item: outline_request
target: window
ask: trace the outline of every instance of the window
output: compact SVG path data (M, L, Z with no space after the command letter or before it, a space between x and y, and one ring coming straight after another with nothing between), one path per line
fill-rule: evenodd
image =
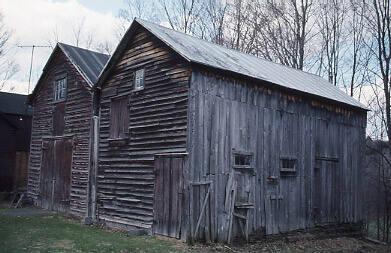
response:
M281 158L280 163L280 173L283 177L284 176L296 175L296 159L292 158Z
M114 98L111 100L110 123L110 138L113 139L122 139L127 137L128 135L129 114L128 105L128 97L126 96L122 96L124 97Z
M144 89L145 79L144 81L145 73L145 69L140 69L135 72L134 79L134 90L140 90Z
M233 167L236 168L252 168L252 154L236 152L234 152L233 155Z
M66 97L67 81L65 77L63 78L62 78L55 80L54 85L54 101L61 101L65 100Z

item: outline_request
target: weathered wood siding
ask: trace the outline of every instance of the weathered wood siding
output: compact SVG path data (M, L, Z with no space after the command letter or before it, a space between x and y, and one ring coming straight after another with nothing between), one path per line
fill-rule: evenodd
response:
M256 207L251 213L250 224L250 231L266 229L267 235L314 226L314 199L319 198L330 202L322 204L333 209L331 213L325 212L329 219L336 222L357 222L362 218L361 203L363 157L365 144L366 113L349 110L296 95L292 95L268 88L268 84L259 83L224 77L209 71L192 69L189 100L188 146L190 179L194 181L212 181L213 189L197 237L214 240L226 241L228 236L228 215L226 189L230 175L233 171L231 156L233 149L253 153L255 183L248 182L252 189L248 192ZM324 180L325 184L333 187L329 190L326 185L322 192L326 196L314 196L314 169L322 162L333 162L334 175ZM206 188L193 188L193 202L190 206L192 223L195 223L200 214L201 203L206 193ZM280 176L280 157L295 157L296 161L297 176ZM240 234L237 222L233 227L234 234Z
M86 211L89 158L89 147L90 125L92 114L92 95L87 83L61 51L57 50L48 69L46 71L46 75L40 86L33 101L32 137L31 137L29 165L28 180L28 194L38 205L40 197L40 170L42 163L42 147L43 139L49 139L53 137L53 116L55 104L53 101L53 85L56 74L61 74L65 72L67 77L67 95L65 103L64 130L64 136L73 137L73 148L70 195L70 212L75 215L82 217Z
M133 36L121 58L103 85L101 92L100 115L100 128L98 180L98 217L109 225L124 226L133 226L150 229L153 221L154 163L154 155L158 153L186 152L187 111L188 91L190 72L188 65L177 55L161 42L144 30L140 28ZM128 96L129 102L129 132L128 137L119 140L110 140L110 99L122 95ZM145 89L137 92L132 91L134 71L140 68L145 68Z

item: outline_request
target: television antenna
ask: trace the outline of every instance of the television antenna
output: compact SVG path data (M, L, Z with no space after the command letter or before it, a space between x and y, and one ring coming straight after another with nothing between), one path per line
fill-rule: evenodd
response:
M34 44L32 45L18 45L19 48L31 48L31 56L30 65L29 76L28 87L27 94L29 94L30 90L31 80L32 70L33 62L34 52L35 48L47 48L51 46L38 45L34 45Z

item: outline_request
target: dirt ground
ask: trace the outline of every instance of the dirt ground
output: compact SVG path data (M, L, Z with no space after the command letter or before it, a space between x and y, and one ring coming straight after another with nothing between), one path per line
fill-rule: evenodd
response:
M383 244L377 244L360 238L342 237L337 238L315 239L300 239L293 242L289 242L284 240L271 240L273 241L264 240L259 242L255 242L243 245L211 245L207 246L199 244L191 247L191 251L198 252L218 252L249 253L258 252L275 253L279 252L284 253L335 253L367 253L371 252L382 253L391 253L391 246L387 246Z

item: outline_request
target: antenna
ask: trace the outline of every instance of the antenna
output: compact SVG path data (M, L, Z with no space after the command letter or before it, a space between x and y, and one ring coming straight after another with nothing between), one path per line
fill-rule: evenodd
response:
M51 46L37 45L18 45L19 48L31 48L31 58L30 65L29 76L28 87L27 94L29 94L30 90L31 77L32 73L33 59L34 53L34 49L37 48L46 48Z

